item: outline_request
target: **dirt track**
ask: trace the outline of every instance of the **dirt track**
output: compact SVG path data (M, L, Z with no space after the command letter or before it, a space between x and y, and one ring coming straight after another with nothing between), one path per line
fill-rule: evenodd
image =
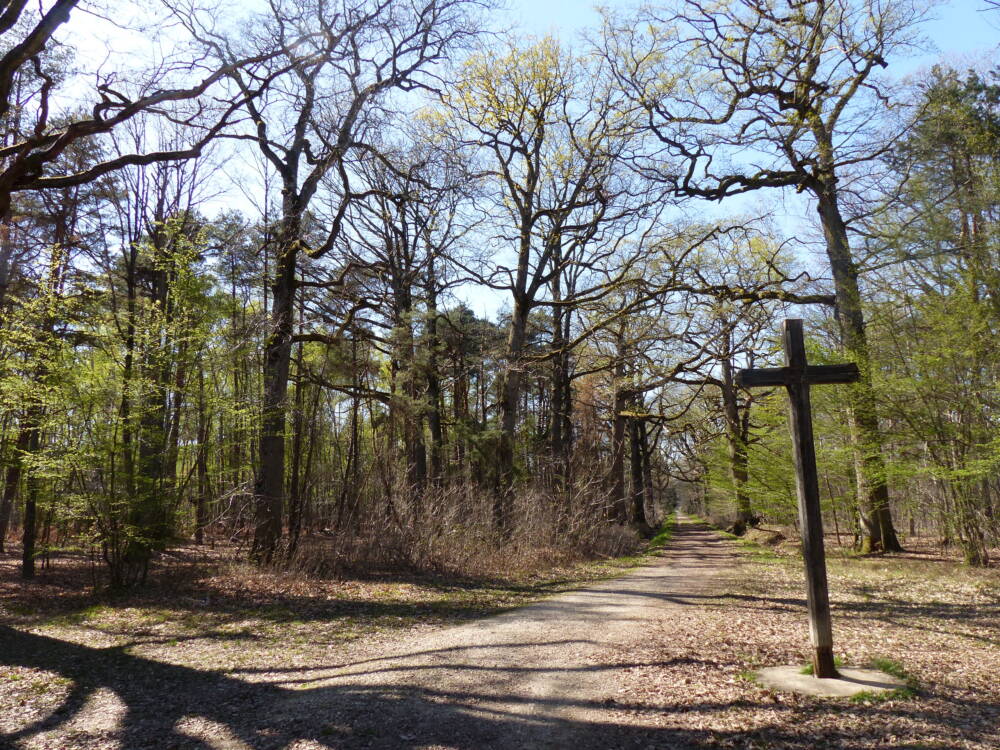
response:
M615 703L624 671L649 665L607 660L610 653L643 641L652 623L668 619L674 609L684 604L680 599L703 590L708 579L736 559L715 534L690 522L681 522L669 547L654 562L618 579L598 584L496 617L426 635L400 645L388 654L315 675L323 686L399 696L412 712L399 711L400 722L376 723L367 741L375 746L454 747L601 747L662 746L662 732L647 733L632 720L621 725ZM450 706L445 715L438 711L425 712L420 705L428 702Z
M358 644L307 670L274 665L258 675L230 675L167 664L122 652L117 654L0 626L0 648L5 662L54 671L74 680L75 687L60 710L0 738L0 747L37 748L340 748L538 748L681 747L697 743L697 736L642 725L641 717L620 711L615 700L628 670L651 666L613 656L642 641L651 626L666 621L686 597L699 595L716 572L735 563L729 545L707 530L687 521L680 523L669 548L645 566L621 578L572 592L497 617L405 637L390 647Z

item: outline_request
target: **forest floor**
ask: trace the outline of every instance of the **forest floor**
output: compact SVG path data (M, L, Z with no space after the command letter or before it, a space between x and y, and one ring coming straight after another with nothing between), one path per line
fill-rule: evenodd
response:
M889 666L910 676L916 692L883 700L824 700L773 693L752 681L754 668L804 662L808 646L800 560L792 544L774 550L732 540L687 519L664 550L624 575L514 607L614 571L614 566L576 568L545 577L513 581L386 580L333 582L232 572L190 579L116 601L77 594L54 574L26 587L15 580L13 559L0 560L0 748L523 748L711 747L798 748L997 748L1000 742L1000 570L974 571L932 553L863 558L832 556L829 563L836 651L848 664Z

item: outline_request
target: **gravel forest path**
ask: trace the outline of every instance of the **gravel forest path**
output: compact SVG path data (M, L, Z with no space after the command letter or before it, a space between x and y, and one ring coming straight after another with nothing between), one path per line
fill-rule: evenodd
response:
M614 654L628 653L630 644L642 644L653 624L669 620L679 608L694 604L721 570L736 564L733 546L701 524L681 518L669 544L651 562L622 577L583 588L505 614L409 639L387 653L315 675L324 687L380 696L379 705L393 704L391 712L374 711L365 722L359 713L371 711L363 705L334 707L318 699L315 711L349 711L347 715L329 717L337 729L354 736L345 746L445 748L561 748L676 747L686 744L682 736L666 737L663 730L635 724L638 717L617 711L616 700L622 679L631 670L655 665L623 661Z
M737 565L735 546L699 523L681 518L670 542L644 565L624 575L496 616L461 625L401 635L394 643L377 639L332 649L328 662L302 666L267 664L240 675L167 663L118 649L96 648L0 626L0 650L5 662L70 676L75 685L59 709L0 737L0 750L148 748L176 750L180 748L318 750L324 748L572 748L695 747L705 734L650 724L656 712L632 711L620 703L631 673L664 667L649 644L649 632L668 633L682 609L695 610L711 592L713 579ZM669 663L698 666L700 654L676 655Z

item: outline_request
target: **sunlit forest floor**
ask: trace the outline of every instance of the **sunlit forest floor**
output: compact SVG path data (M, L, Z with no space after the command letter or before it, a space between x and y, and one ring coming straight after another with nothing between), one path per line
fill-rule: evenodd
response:
M541 568L501 570L492 565L480 575L453 575L395 571L359 577L325 579L301 574L263 570L235 557L233 548L177 548L157 562L147 584L128 592L111 592L99 585L104 571L79 556L55 560L30 583L21 582L16 547L0 559L0 615L2 623L93 646L141 650L144 655L206 669L231 669L274 659L286 666L307 664L319 654L360 638L389 637L417 628L435 627L492 615L591 581L616 576L641 561L639 556L572 562Z
M138 698L139 705L155 707L159 688L168 703L174 690L188 691L237 723L254 713L255 747L338 747L318 739L287 744L295 726L270 733L258 714L272 711L280 724L282 707L261 704L276 673L297 674L330 662L359 642L371 654L405 636L501 612L593 580L625 572L638 561L634 558L565 566L552 570L460 578L426 575L387 575L363 579L327 580L261 571L227 559L228 551L181 548L159 565L146 587L124 596L92 590L93 572L84 559L57 560L30 585L18 581L15 554L0 557L0 748L137 748L144 718L132 717L127 741L120 736L124 713L135 710L136 696L115 697L92 674L119 671L137 675L128 690L151 692ZM707 590L670 597L672 609L660 620L649 622L641 645L607 658L636 666L615 673L606 712L612 723L644 727L634 740L645 742L658 730L676 746L994 748L1000 744L1000 569L971 570L930 544L910 539L911 553L887 558L856 558L832 551L829 563L836 654L847 664L887 666L909 677L916 693L880 701L833 702L771 693L753 682L753 670L762 666L804 662L808 644L800 558L792 542L771 547L725 540L726 556ZM220 739L218 745L197 740L169 747L246 747ZM149 747L161 747L156 720L150 722ZM309 680L291 681L283 691L310 690Z
M636 670L622 685L622 712L648 716L647 705L661 706L656 725L700 733L703 744L722 747L1000 748L1000 569L972 569L959 564L957 555L927 539L909 538L906 553L885 557L856 557L831 534L826 539L835 649L839 664L878 667L907 678L913 690L883 701L863 694L852 700L824 700L771 692L755 683L754 670L767 666L808 662L808 640L802 564L793 529L782 528L787 541L771 546L729 538L740 552L740 565L717 577L704 599L690 599L685 614L651 628L647 651L630 654L639 662L654 656L668 666ZM750 538L773 541L771 533L750 532ZM697 654L702 662L691 664L690 655Z

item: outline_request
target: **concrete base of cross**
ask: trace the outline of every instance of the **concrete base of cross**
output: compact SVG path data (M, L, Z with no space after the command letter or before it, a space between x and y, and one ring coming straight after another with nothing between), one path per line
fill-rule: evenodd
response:
M837 667L840 678L820 679L810 674L802 674L802 666L781 666L762 669L756 675L758 682L764 687L778 691L795 693L819 697L849 697L862 693L882 693L906 687L905 681L881 671L857 667Z

